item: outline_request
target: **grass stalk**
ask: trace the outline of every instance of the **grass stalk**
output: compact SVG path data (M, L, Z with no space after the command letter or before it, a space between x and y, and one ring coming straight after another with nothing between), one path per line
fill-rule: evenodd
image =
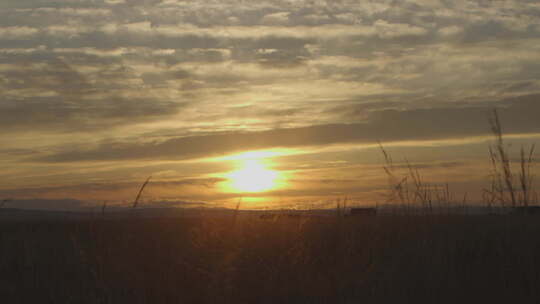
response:
M531 171L534 160L535 145L532 145L527 151L523 145L520 150L519 162L518 185L515 184L514 174L511 167L511 161L506 146L504 142L502 128L497 109L494 109L489 120L491 127L491 131L495 138L495 142L489 149L492 171L491 190L484 191L490 196L489 201L491 202L497 200L500 202L502 207L509 205L513 208L518 207L528 207L536 196L533 192L532 185L534 178Z
M139 191L133 204L132 208L136 208L138 205L138 203L143 191L149 182L151 178L151 176L149 176L145 182L144 182L139 190Z
M510 203L512 207L516 207L518 203L516 195L516 190L514 186L514 177L511 169L510 160L504 142L502 129L497 109L494 109L489 120L492 133L495 138L495 143L493 148L490 153L492 158L492 164L494 161L496 166L499 166L502 173L496 175L500 180L500 184L504 185L507 189L501 188L498 189L502 200L505 196L506 191L510 197Z
M103 204L101 210L101 214L104 215L105 213L105 212L107 205L107 201L105 201L107 200L103 201Z

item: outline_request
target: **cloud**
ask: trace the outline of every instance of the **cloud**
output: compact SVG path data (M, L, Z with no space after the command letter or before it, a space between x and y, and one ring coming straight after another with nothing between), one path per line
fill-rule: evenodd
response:
M38 30L34 28L25 26L14 26L12 27L8 27L0 28L0 39L12 40L21 39L27 39L37 34Z
M272 25L284 25L288 23L289 19L290 12L277 12L279 13L274 13L266 15L261 19L261 23L263 24Z
M505 107L502 116L510 133L538 133L535 117L539 115L536 97L540 92L540 7L533 1L468 1L409 0L397 4L390 1L339 1L277 0L253 2L239 1L121 0L33 1L5 0L0 2L0 125L4 132L0 136L6 144L2 159L22 161L16 164L9 163L12 176L49 176L32 172L52 170L49 162L65 162L136 159L187 159L258 148L373 143L378 139L386 141L426 140L464 137L489 133L486 116L492 106ZM21 159L47 162L32 168ZM55 166L63 166L77 168L81 164L69 163Z
M104 129L119 125L132 124L134 120L145 121L165 116L173 115L178 109L179 105L175 103L161 102L154 100L114 98L109 98L102 100L73 102L65 101L60 101L55 97L27 98L23 101L17 100L3 100L0 104L0 127L5 130L16 131L34 127L40 130L51 129L64 132L73 130L84 131Z
M407 169L411 168L416 169L436 169L441 168L448 169L462 167L468 164L466 162L450 161L449 162L445 162L423 163L413 163L409 164L393 165L393 168L400 169Z
M52 200L48 199L23 199L21 200L13 200L6 203L5 208L25 209L42 210L52 210L75 211L80 211L95 206L88 202L83 201L74 199L56 199Z
M407 24L394 23L390 23L384 20L377 20L373 25L376 30L378 36L382 38L392 38L404 36L419 36L424 35L428 32L423 28Z
M115 59L102 59L103 54L93 49L84 49L73 55L62 50L52 53L38 50L34 53L14 55L0 56L0 75L4 80L0 85L3 90L3 98L0 102L0 126L5 130L22 130L30 128L57 130L63 132L70 130L93 130L151 120L161 117L174 115L185 104L176 100L160 99L153 93L151 98L141 94L131 94L139 90L138 86L139 82L154 80L150 85L158 85L157 76L151 77L151 73L143 73L139 76L135 72L125 68ZM179 69L168 74L167 79L174 77L174 79L185 78L190 76ZM84 65L77 62L82 61Z
M128 204L133 202L134 197L140 188L141 182L115 182L107 183L85 183L56 186L28 187L13 189L0 189L0 198L12 198L7 204L8 207L17 207L24 206L23 201L30 200L33 202L32 207L39 207L33 203L41 203L38 199L42 199L53 200L49 206L66 206L77 207L90 204L100 197L105 197L109 201L123 201ZM169 196L177 198L183 195L190 195L202 197L209 194L210 190L215 190L217 184L225 180L221 178L188 178L177 180L152 180L145 189L143 197L144 200L158 201L169 200ZM76 197L80 199L79 203L70 201L63 201L67 197Z
M30 210L53 211L86 212L100 213L103 203L94 201L83 201L75 199L18 199L7 202L4 208ZM144 202L139 208L148 210L148 208L171 208L194 207L204 207L209 205L204 202L198 202L175 200L159 200L157 201ZM132 207L132 203L107 202L106 210L108 213L121 210ZM27 215L35 215L37 219L41 219L48 214L39 214L26 214ZM20 213L23 219L25 214ZM11 217L16 216L15 214L11 214Z
M450 36L458 34L462 32L463 32L463 28L460 27L455 25L453 25L451 26L443 27L439 29L438 30L439 33L444 36Z
M494 103L484 106L471 106L464 107L416 109L412 110L382 110L372 112L366 122L354 124L336 124L253 132L225 132L208 135L177 138L158 143L104 145L88 151L68 151L43 157L38 160L49 162L61 162L140 159L186 159L212 156L250 150L283 147L295 147L325 145L343 143L355 143L372 144L377 142L414 141L447 139L486 135L490 134L487 118ZM520 98L516 100L507 100L499 102L501 116L507 134L540 133L540 126L537 122L537 118L540 113L540 104L537 95Z

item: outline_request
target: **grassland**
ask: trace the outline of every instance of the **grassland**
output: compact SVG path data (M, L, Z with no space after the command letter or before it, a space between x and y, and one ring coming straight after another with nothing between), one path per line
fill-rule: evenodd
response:
M254 215L241 213L237 216L215 216L211 213L167 218L104 218L39 221L0 221L0 293L3 303L395 303L538 303L540 298L540 218L533 216L451 216L301 217L264 220Z
M336 210L280 216L240 211L240 200L235 210L177 210L168 215L161 212L148 214L136 207L149 178L141 186L131 210L116 214L107 214L105 203L100 214L85 216L66 213L26 214L19 210L0 209L0 298L3 303L235 303L540 303L540 215L515 214L510 211L538 211L530 206L538 205L538 196L533 183L534 146L521 148L518 160L513 162L503 138L496 110L490 123L496 142L490 147L491 175L490 186L484 190L484 215L467 214L466 196L457 201L447 185L437 185L424 180L418 169L408 163L404 171L397 170L389 153L380 145L385 161L384 169L389 179L389 200L395 206L376 216L346 216L346 201L338 201ZM518 170L512 168L517 162Z

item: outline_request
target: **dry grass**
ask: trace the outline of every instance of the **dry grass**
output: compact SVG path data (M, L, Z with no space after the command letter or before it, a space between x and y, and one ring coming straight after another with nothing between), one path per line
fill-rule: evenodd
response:
M505 144L501 124L497 110L493 110L490 120L491 129L495 139L495 143L489 148L492 172L491 175L491 183L490 188L484 190L485 193L484 198L490 206L497 201L501 207L527 207L532 204L538 204L536 193L532 187L534 177L531 171L534 161L533 157L535 149L535 145L531 145L527 150L523 145L520 150L519 162L518 182L516 186L516 174L512 167L512 162L509 155L508 146Z
M142 184L140 189L139 190L135 200L132 206L132 208L136 208L138 206L139 200L141 196L143 191L149 182L151 178L151 176L149 176L143 184Z
M240 212L234 230L230 225L231 216L214 216L209 212L204 216L186 216L169 219L122 219L20 223L0 223L0 276L2 280L0 291L4 303L292 303L486 303L490 302L537 303L540 299L540 242L536 236L540 233L540 222L535 217L385 216L366 218L337 218L333 216L302 218L281 217L275 221L261 220L256 216Z
M451 209L455 210L457 206L466 206L466 193L460 205L455 200L450 190L449 184L439 185L434 183L426 182L419 170L412 165L408 160L405 160L406 168L405 172L396 168L392 158L388 151L381 144L379 145L385 161L383 168L388 178L389 189L386 201L386 203L396 204L400 206L400 210L397 211L401 214L434 214L449 213Z
M533 186L534 176L532 172L535 148L534 144L527 148L522 145L517 162L512 163L509 149L504 140L503 131L498 113L495 108L488 119L494 139L494 143L488 147L491 167L491 178L489 188L483 190L483 199L488 209L493 210L496 205L503 208L528 207L532 205L538 205L538 195ZM462 212L467 209L467 194L465 193L461 202L456 199L456 195L452 194L449 184L439 185L425 181L418 169L405 160L407 171L397 170L392 158L386 149L380 143L380 147L385 162L383 168L388 178L389 188L387 202L401 205L401 214L411 214L415 212L423 214L444 213L444 210L455 210ZM519 170L512 169L515 164L519 165Z

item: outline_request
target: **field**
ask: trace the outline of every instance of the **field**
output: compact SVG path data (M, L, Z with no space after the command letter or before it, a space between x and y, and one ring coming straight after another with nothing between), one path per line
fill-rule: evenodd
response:
M3 303L396 303L539 303L540 297L540 218L533 216L394 216L356 217L321 216L279 217L265 220L254 214L244 213L216 214L209 211L167 218L103 217L72 219L28 220L1 220L0 225L0 293Z

